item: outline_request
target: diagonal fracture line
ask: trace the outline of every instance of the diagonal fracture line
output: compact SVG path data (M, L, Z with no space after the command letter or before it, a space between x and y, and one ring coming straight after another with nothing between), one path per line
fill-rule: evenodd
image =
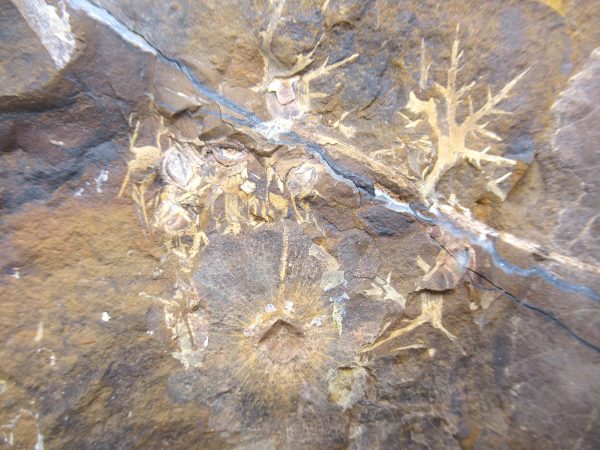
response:
M144 51L157 56L177 67L186 77L198 92L204 97L226 108L243 117L243 119L230 118L239 124L248 127L262 136L270 142L279 145L293 146L298 145L304 146L317 157L335 178L347 184L351 184L356 188L370 195L374 194L372 184L365 184L364 178L343 167L338 166L334 160L323 147L289 130L285 130L278 134L269 133L264 121L260 119L257 115L211 89L202 83L188 66L174 58L170 57L151 43L145 36L128 27L116 18L108 11L87 0L67 0L71 7L84 12L93 19L107 25L123 39Z
M515 303L542 315L564 330L568 335L587 347L599 353L600 353L600 347L587 340L574 331L564 322L553 313L541 307L531 303L516 296L492 281L491 279L473 269L467 267L467 270L485 281L491 285L494 289L487 289L479 285L475 285L478 289L485 290L493 290L501 293ZM439 246L460 264L461 260L434 237L430 236Z

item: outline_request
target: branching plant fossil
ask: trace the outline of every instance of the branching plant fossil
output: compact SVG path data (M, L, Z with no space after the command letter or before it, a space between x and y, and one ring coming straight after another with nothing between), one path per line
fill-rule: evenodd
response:
M485 139L497 142L503 141L500 137L488 128L490 116L510 113L498 108L498 104L509 97L509 94L514 87L525 75L529 69L525 70L508 83L496 94L492 94L491 89L487 88L487 100L478 108L474 108L471 92L476 85L475 81L461 87L457 86L457 75L460 70L460 61L463 53L459 52L458 25L451 53L451 64L448 70L447 83L444 87L437 82L433 84L437 96L424 100L419 99L412 91L405 110L418 117L414 120L402 114L408 128L414 128L424 122L430 130L429 142L423 142L423 138L413 144L420 153L421 161L425 162L425 166L418 175L423 179L422 192L429 197L434 193L437 183L446 172L462 160L466 160L480 171L482 161L499 166L514 167L518 161L489 153L493 146L488 145L482 149L472 149L467 146L467 140L478 141ZM427 83L429 68L423 43L422 50L421 87ZM463 120L459 120L459 108L465 101L469 112ZM501 182L506 176L505 174L495 183ZM491 186L495 185L493 180Z
M276 104L268 101L267 106L274 117L287 118L301 116L310 109L311 99L326 97L330 94L318 92L311 93L310 88L311 82L320 78L328 76L340 68L357 60L359 56L357 53L329 65L328 58L319 67L309 68L314 62L313 54L322 41L323 36L318 40L310 52L297 55L296 61L292 67L287 67L278 60L271 50L272 40L277 26L281 19L286 0L271 1L273 8L267 29L260 33L261 43L261 52L263 57L265 70L262 82L254 90L271 92L275 94Z
M128 167L123 181L117 196L122 196L132 176L142 176L141 181L134 183L132 197L134 201L141 209L145 226L149 231L150 228L145 197L147 188L153 183L157 176L156 168L160 162L162 157L162 151L160 147L160 138L165 133L164 124L161 118L160 126L157 130L155 140L157 146L148 145L140 147L136 146L140 131L141 121L137 121L130 139L129 151L135 155L134 159L128 162ZM128 125L132 125L133 116L130 116Z

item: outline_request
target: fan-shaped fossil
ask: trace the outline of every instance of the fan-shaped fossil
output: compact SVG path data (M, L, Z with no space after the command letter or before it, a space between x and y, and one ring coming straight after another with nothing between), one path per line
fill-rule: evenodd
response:
M332 321L330 306L322 298L323 291L318 286L294 283L286 287L283 300L268 299L262 304L256 304L254 308L247 309L240 324L228 324L229 332L235 338L231 340L235 349L234 354L240 355L236 376L243 382L244 388L253 391L254 396L270 402L287 402L299 397L302 384L313 384L323 380L329 368L333 366L330 352L330 342L338 336ZM261 380L259 386L256 380Z
M340 338L333 320L332 305L319 283L322 263L309 255L310 240L302 239L298 231L291 235L287 224L282 233L271 229L246 237L245 242L237 248L229 247L229 242L233 243L234 236L210 246L200 259L213 263L201 264L195 276L199 293L206 301L206 310L210 317L209 343L206 352L206 365L212 369L227 373L241 396L248 396L264 407L291 408L305 386L321 386L325 392L328 370L336 366L334 342ZM239 273L227 273L232 262L227 259L230 251L240 256L235 264ZM245 278L251 268L245 265L252 258L255 266L251 277ZM279 261L273 259L276 253L280 257ZM226 245L220 250L214 247Z

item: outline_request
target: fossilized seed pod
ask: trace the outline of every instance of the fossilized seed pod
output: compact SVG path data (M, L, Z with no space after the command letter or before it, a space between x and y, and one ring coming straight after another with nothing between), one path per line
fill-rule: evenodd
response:
M193 162L187 153L177 148L170 148L164 155L162 161L161 169L163 177L167 182L183 188L188 186L193 176Z
M248 156L248 152L242 144L229 140L227 141L220 141L209 144L208 146L211 150L216 160L221 164L227 166L233 166L244 162Z
M294 196L302 196L308 194L313 189L318 177L317 167L313 164L308 162L291 169L288 174L286 180L288 188Z
M192 221L189 212L180 205L172 200L168 199L160 203L155 213L156 224L169 234L179 234L183 232L191 225Z
M275 92L278 102L282 105L287 105L291 103L296 100L296 96L294 90L294 83L298 82L299 76L294 77L285 79L281 78L276 78L272 80L267 88L268 92Z

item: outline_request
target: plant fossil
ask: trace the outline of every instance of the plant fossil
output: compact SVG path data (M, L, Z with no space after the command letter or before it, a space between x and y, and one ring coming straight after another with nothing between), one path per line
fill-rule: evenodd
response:
M443 324L442 320L443 316L443 294L428 292L423 292L421 296L421 313L415 318L407 321L405 326L401 328L393 330L388 336L382 339L377 338L374 343L367 346L361 351L362 353L371 352L385 344L396 339L401 336L407 334L420 327L426 324L430 324L435 329L441 332L451 341L455 341L457 337L447 330ZM402 348L392 350L394 351L404 349ZM383 332L387 331L384 328Z
M134 183L133 187L132 198L141 209L146 229L150 229L145 196L147 188L153 183L156 178L157 173L155 169L161 161L162 155L160 140L161 136L166 133L162 119L161 118L160 126L157 130L155 138L156 146L148 145L140 147L136 146L140 131L141 121L138 120L130 137L129 151L136 157L127 163L128 168L117 197L121 197L130 181L132 175L142 175L141 181ZM133 116L130 116L129 125L131 126Z
M141 147L136 146L140 128L139 121L135 126L130 142L130 150L136 157L128 163L128 169L119 192L120 197L133 177L140 180L133 184L132 197L140 209L145 228L149 231L152 224L166 232L166 248L178 257L185 271L189 272L191 261L209 241L207 233L213 229L224 234L238 235L244 226L254 228L278 218L283 218L291 211L298 223L314 220L304 199L319 194L312 188L317 177L316 169L310 167L302 172L302 167L293 167L284 179L274 169L270 160L263 161L264 166L258 163L250 151L243 144L231 139L223 139L199 144L181 143L168 134L161 121L161 127L156 136L157 146L149 145ZM157 178L160 179L160 189L154 192L149 201L147 191ZM164 133L169 136L169 148L161 149L159 139Z
M515 167L518 161L504 157L490 154L491 144L479 150L469 148L466 142L478 141L482 138L498 142L503 141L498 135L488 129L489 121L485 120L491 116L510 113L497 107L499 103L508 98L510 92L529 69L525 70L508 83L495 95L487 87L487 100L478 109L474 108L471 92L476 85L475 81L461 87L457 86L457 74L460 69L460 62L463 52L459 52L459 42L458 38L459 26L457 26L456 34L451 53L451 63L447 73L447 84L443 86L436 82L433 86L437 96L424 100L419 99L414 92L410 93L406 109L410 113L419 117L414 120L401 114L407 122L406 128L414 128L421 124L424 120L430 131L430 135L417 141L411 144L418 152L418 163L424 163L424 168L414 168L423 181L422 193L428 196L434 194L436 186L444 174L462 160L466 160L479 170L483 161L499 166ZM422 47L420 87L424 88L427 82L429 67L425 53L424 42ZM488 189L496 192L495 186L506 178L506 174L499 178L488 183ZM466 102L469 112L463 120L458 119L462 116L458 106Z
M415 330L427 324L444 335L460 348L457 342L457 337L444 326L443 319L444 303L445 295L448 291L456 289L464 280L470 280L470 272L475 266L475 252L466 241L454 239L447 235L442 234L439 238L443 249L437 256L435 265L431 267L421 259L417 259L417 264L425 273L421 281L416 288L421 309L420 314L413 318L403 320L401 327L391 330L388 335L388 326L384 327L377 338L360 352L367 353L372 352L391 342L397 342L399 337L410 334ZM425 347L422 343L399 347L392 350L393 353L410 348ZM378 283L380 288L385 287ZM373 284L374 288L379 286Z
M208 323L208 346L202 350L212 365L203 367L207 376L214 377L215 371L223 373L225 383L236 387L231 399L235 402L251 397L256 406L274 413L296 408L305 385L318 386L325 390L328 371L336 367L339 354L337 347L339 341L332 311L334 307L319 283L319 275L327 265L309 252L313 243L303 235L302 228L290 220L281 224L271 224L264 229L246 234L242 243L224 235L204 254L201 269L195 280L197 288L205 301L205 308L194 313ZM237 242L234 250L225 242ZM240 256L235 262L230 259L233 254ZM255 267L246 268L250 261ZM234 272L228 271L232 267L237 267Z
M267 108L273 117L289 119L301 116L310 110L311 99L327 97L329 94L321 92L312 93L310 88L311 82L329 75L345 65L355 62L359 56L358 52L352 55L336 62L329 64L328 58L318 67L311 67L315 60L313 55L324 37L322 35L309 53L297 55L296 61L292 67L286 67L275 55L271 50L272 42L276 29L282 18L282 14L288 0L271 1L272 10L267 28L260 33L261 45L260 47L265 69L262 83L254 89L275 94L267 96ZM323 12L327 7L327 2L322 8Z

